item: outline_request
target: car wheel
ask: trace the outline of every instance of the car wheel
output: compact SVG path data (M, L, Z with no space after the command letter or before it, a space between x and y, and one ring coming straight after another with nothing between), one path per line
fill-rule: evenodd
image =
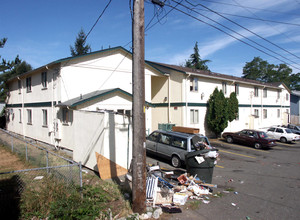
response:
M226 139L227 142L229 143L233 143L233 138L231 136L227 136Z
M280 140L282 143L287 143L287 139L285 137L281 137Z
M255 143L254 146L255 149L261 149L262 147L263 146L259 143Z
M179 157L174 155L174 157L173 155L171 160L172 166L174 166L176 168L182 167L181 166L181 161Z

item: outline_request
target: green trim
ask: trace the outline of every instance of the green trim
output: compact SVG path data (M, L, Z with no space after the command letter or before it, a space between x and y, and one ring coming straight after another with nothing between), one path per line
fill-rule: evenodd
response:
M163 64L156 63L151 61L144 61L149 64L150 62L152 65L156 65L161 67L164 68L177 71L182 73L187 74L185 71L179 70L178 69L163 65Z
M52 102L39 102L35 103L24 103L24 107L50 107L52 106ZM22 107L22 103L18 103L16 104L7 104L6 106L9 108L18 108ZM56 105L56 102L53 102L53 105Z
M191 107L207 107L208 105L208 103L189 103L179 102L177 103L170 103L170 106L173 107L182 107L186 106ZM272 105L260 105L254 104L256 105L243 104L239 104L239 107L251 108L249 107L258 108L290 108L290 106ZM168 103L152 103L153 107L168 107Z

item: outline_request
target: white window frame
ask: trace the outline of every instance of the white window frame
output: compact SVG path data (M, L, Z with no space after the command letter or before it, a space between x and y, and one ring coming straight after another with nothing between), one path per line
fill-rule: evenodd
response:
M198 78L196 77L191 77L190 80L190 91L194 92L198 92Z
M267 94L268 92L267 88L264 88L263 91L263 98L267 98Z
M63 124L68 124L69 120L69 113L70 115L69 109L65 108L63 108L62 111L62 120Z
M267 119L268 118L267 109L263 109L263 119Z
M237 83L235 83L235 92L238 97L239 94L239 84Z
M32 109L27 109L27 124L32 125Z
M198 124L199 122L199 110L197 109L190 109L190 124Z
M280 118L281 113L280 115L280 109L277 109L277 118Z
M42 72L41 75L41 79L42 89L47 89L48 84L47 83L47 72L45 71L46 72Z
M226 93L227 95L227 82L222 82L222 90L225 96Z
M286 93L286 101L289 101L289 95L290 94Z
M277 90L277 99L281 99L280 98L281 91L279 90Z
M48 127L48 114L47 109L42 109L42 113L43 117L42 120L43 118L43 125L41 126L46 127Z
M254 109L254 115L255 117L259 117L259 109Z
M21 80L18 80L18 93L21 94L22 84Z
M259 88L258 87L254 87L254 97L259 97Z
M32 88L31 77L27 77L26 80L26 90L27 92L31 92L32 90L31 86Z

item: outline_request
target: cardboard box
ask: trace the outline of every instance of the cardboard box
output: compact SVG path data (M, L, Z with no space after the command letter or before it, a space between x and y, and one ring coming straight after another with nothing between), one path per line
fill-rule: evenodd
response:
M186 133L193 134L197 134L201 131L199 130L201 129L197 128L181 127L182 126L174 126L172 129L172 131Z

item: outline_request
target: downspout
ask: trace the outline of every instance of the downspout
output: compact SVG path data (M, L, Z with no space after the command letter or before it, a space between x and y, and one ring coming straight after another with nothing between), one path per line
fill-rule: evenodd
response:
M190 72L186 77L185 86L185 91L184 89L185 95L185 126L187 126L188 111L188 104L187 95L188 91L187 86L188 81L187 79L191 76Z
M51 123L53 126L53 131L49 131L51 132L51 144L55 146L56 149L56 146L54 138L54 131L55 133L54 128L55 130L54 125L54 71L52 74L51 85L52 83L51 90L52 90L51 93L52 93L51 96L51 107L52 119L52 123ZM51 70L50 69L47 65L46 68L47 70Z
M168 123L171 123L170 108L170 93L171 95L170 90L170 75L168 75Z
M263 122L262 123L263 119L263 95L265 87L264 85L261 93L261 112L262 116L260 122L261 120L261 126Z
M25 123L24 119L25 121L24 114L25 116L24 109L24 96L23 85L22 81L18 76L17 79L21 81L21 87L22 103L21 113L22 117L22 131L24 141L25 139L25 131L26 133L25 128Z

